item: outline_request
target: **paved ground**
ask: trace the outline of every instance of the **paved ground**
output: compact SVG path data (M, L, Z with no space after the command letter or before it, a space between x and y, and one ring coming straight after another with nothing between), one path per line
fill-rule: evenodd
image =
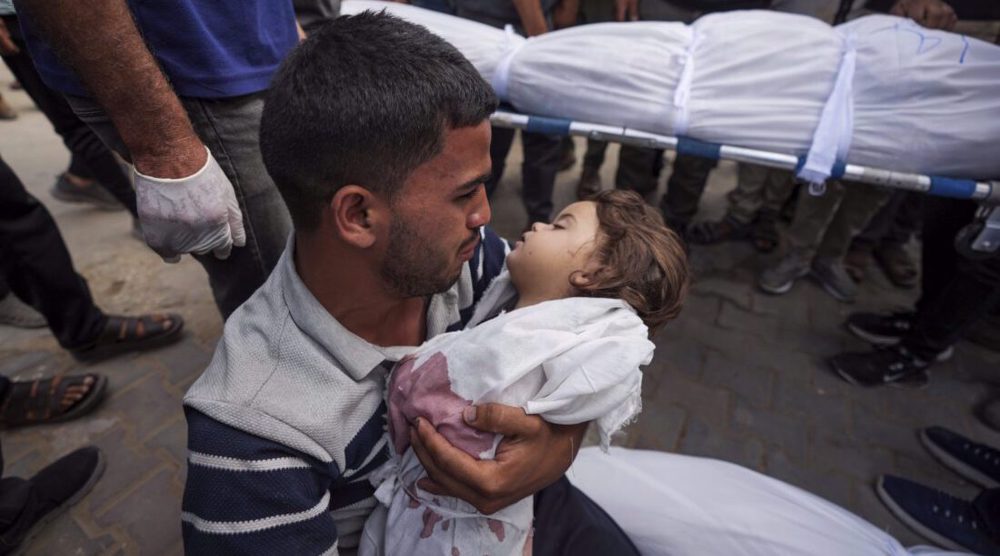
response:
M755 272L766 262L743 243L695 250L696 282L681 318L658 335L656 360L646 373L645 410L624 441L630 446L715 457L740 463L815 492L856 512L910 544L919 540L886 512L874 496L871 484L878 473L895 472L967 495L975 490L934 463L918 444L915 433L919 427L940 423L977 438L1000 444L1000 438L976 423L968 410L991 391L987 381L999 379L1000 356L962 343L953 361L938 367L926 391L852 388L829 373L822 359L844 348L863 347L840 328L849 307L836 303L812 283L801 283L784 298L758 294L751 285ZM8 92L9 75L0 72L0 90L23 114L17 122L0 122L0 153L57 218L79 270L88 280L98 303L112 313L170 308L187 318L187 335L181 344L146 355L125 357L90 367L80 367L61 351L47 332L0 328L0 374L25 378L61 372L98 371L110 377L109 399L90 417L73 423L1 433L7 474L27 475L77 446L92 443L101 446L110 458L107 473L87 499L49 526L28 549L28 554L170 554L180 552L179 510L184 475L185 429L179 402L183 393L208 362L221 329L201 268L190 259L169 267L129 235L129 217L60 203L46 191L69 157L47 123L22 94ZM494 204L495 225L502 233L513 234L524 224L515 185L520 179L514 163ZM877 309L910 303L914 294L893 290L878 276L864 287L858 307ZM708 218L724 209L723 193L734 185L735 167L725 163L713 174L702 212ZM570 201L577 169L559 176L558 204ZM607 184L613 171L614 149L604 169Z

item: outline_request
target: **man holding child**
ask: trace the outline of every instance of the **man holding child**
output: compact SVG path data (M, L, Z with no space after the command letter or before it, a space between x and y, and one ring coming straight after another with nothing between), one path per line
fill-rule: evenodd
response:
M353 553L365 522L376 503L367 475L386 460L384 387L389 368L414 347L439 333L463 328L483 292L502 268L508 245L486 227L491 215L484 188L491 171L489 118L497 102L490 87L456 49L424 29L384 14L362 14L335 20L317 29L285 62L268 93L261 125L261 150L268 169L289 208L296 230L269 281L230 317L212 363L184 398L189 428L189 470L182 515L186 551L193 553ZM480 461L451 446L426 420L418 419L411 433L414 448L429 476L420 484L425 491L462 498L486 514L535 494L536 531L533 546L536 553L628 554L636 551L614 521L562 477L580 445L586 425L558 426L526 414L519 408L490 404L468 409L464 418L472 427L505 435L494 460Z

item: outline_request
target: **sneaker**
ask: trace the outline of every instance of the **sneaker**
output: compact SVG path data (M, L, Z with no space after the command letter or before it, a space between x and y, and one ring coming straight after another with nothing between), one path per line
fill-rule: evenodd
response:
M915 357L904 348L897 346L879 348L871 352L849 353L839 354L830 358L829 362L833 370L846 381L852 384L862 386L875 386L894 383L904 387L925 387L928 381L927 369L931 364Z
M55 461L43 469L30 479L32 486L28 501L15 520L0 536L0 554L6 554L19 545L23 544L40 531L42 527L84 497L93 487L103 474L105 467L105 459L99 448L89 446L77 450Z
M8 293L7 295L0 299L0 324L29 329L46 327L47 323L43 316L32 307L22 301L12 293Z
M817 258L811 265L812 276L818 281L827 292L837 300L844 303L854 303L857 293L857 287L854 281L847 272L841 260L836 260Z
M877 480L876 491L880 499L897 518L916 532L944 548L961 551L969 551L986 556L1000 556L1000 545L991 538L990 532L971 503L912 481L884 474Z
M809 274L810 270L809 260L794 251L786 255L773 266L764 270L758 277L757 283L759 288L764 292L776 295L788 293L796 280Z
M84 186L73 185L64 172L58 177L56 182L50 190L51 195L55 198L64 202L89 204L103 210L114 211L125 210L124 206L107 191L96 182L92 182Z
M910 332L915 315L911 312L896 312L888 314L870 313L859 312L851 314L847 319L846 326L851 333L875 346L889 346L896 345ZM949 360L954 354L953 346L949 346L935 357L935 362L943 362Z
M601 179L598 170L594 168L584 167L579 181L576 188L576 195L578 200L583 200L601 191L602 187Z
M995 488L1000 486L1000 451L989 446L975 442L963 436L942 427L935 426L924 429L920 432L920 439L927 450L944 465L965 478L984 488Z

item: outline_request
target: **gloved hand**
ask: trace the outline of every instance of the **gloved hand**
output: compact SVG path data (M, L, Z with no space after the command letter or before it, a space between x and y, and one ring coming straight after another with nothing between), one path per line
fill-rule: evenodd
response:
M232 184L209 150L207 161L199 171L188 177L177 179L158 178L144 175L133 169L140 225L147 244L167 262L176 263L184 253L204 254L211 252L219 259L227 259L233 246L245 246L246 238L241 212Z

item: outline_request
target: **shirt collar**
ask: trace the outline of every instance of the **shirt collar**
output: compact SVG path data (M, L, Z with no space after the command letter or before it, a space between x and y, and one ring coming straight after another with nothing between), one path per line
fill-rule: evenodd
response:
M355 380L360 381L379 368L390 369L391 365L413 351L416 346L401 346L385 347L377 346L363 339L344 327L325 309L304 284L298 274L294 262L295 236L292 232L276 268L282 293L292 319L303 333L317 343ZM457 298L457 284L447 292L433 296L428 307L428 336L432 336L440 331L442 321L458 317Z

